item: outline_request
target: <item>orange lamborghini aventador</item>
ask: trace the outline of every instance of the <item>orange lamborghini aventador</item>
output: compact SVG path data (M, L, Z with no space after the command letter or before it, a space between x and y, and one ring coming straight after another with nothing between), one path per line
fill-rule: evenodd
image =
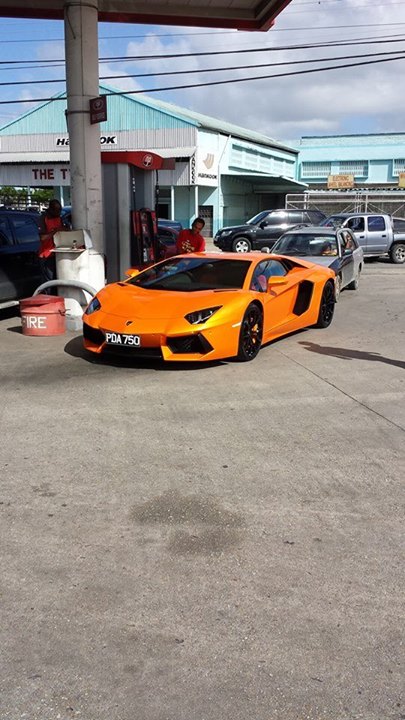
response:
M233 357L246 361L254 359L263 344L280 336L308 326L328 327L334 315L334 274L331 270L300 259L256 253L244 254L207 253L175 256L141 271L128 270L129 279L106 286L92 299L83 316L84 348L95 353L112 351L130 354L135 357L158 358L168 361L208 361Z

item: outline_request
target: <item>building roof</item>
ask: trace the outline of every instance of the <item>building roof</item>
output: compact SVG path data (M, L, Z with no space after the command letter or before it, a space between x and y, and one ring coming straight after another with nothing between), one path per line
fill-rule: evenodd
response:
M111 132L121 129L116 123L124 118L134 117L130 107L136 105L165 117L175 127L180 127L186 125L231 136L249 142L267 147L271 147L295 155L299 154L297 149L284 145L265 135L219 119L203 114L154 98L140 94L125 93L104 84L100 84L100 94L112 98L111 105L115 101L116 106L120 105L119 111L114 114L114 107L107 111L112 120L101 124L101 130L107 126ZM67 132L64 109L59 103L66 102L66 92L55 94L54 101L47 101L39 105L0 128L0 134L14 134ZM122 103L127 104L127 113L122 113ZM38 123L34 120L38 113Z
M293 148L279 143L268 136L219 119L184 108L153 98L140 95L135 95L136 99L156 108L192 121L200 127L206 129L241 138L241 139L267 146L275 147L279 149L298 154L297 150Z

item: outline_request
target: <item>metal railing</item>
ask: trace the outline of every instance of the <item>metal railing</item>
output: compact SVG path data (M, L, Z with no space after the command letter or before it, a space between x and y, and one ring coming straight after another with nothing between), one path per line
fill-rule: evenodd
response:
M381 192L375 191L345 191L339 192L316 190L307 192L295 194L286 194L285 208L302 210L313 209L320 210L326 215L338 213L385 213L394 217L405 217L405 191Z

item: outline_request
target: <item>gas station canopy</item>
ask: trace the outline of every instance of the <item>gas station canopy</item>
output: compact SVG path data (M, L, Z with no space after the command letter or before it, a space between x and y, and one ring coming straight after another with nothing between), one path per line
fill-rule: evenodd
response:
M135 23L154 25L190 25L206 27L223 27L244 30L267 30L272 26L277 15L292 1L290 0L98 0L98 18L100 22ZM65 7L71 4L66 0L0 0L0 17L10 17L46 19L63 19Z

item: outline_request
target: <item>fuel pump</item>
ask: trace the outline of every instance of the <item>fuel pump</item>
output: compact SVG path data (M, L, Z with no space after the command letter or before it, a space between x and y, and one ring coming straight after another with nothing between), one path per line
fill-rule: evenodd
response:
M131 238L130 259L132 267L142 268L150 265L158 261L159 257L157 224L155 212L143 207L141 210L131 211Z

